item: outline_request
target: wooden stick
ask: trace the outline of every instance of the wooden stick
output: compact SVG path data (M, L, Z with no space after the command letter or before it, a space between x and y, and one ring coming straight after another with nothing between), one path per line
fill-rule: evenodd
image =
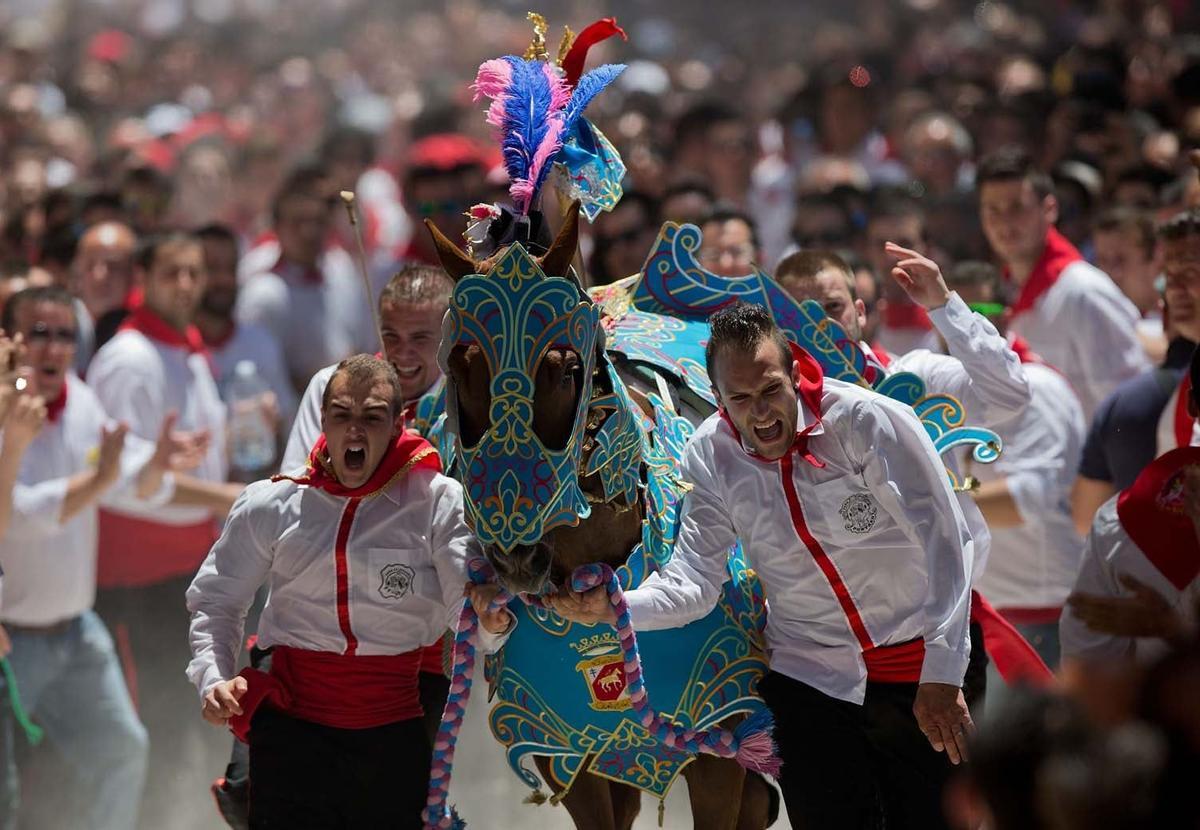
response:
M373 291L368 272L366 254L360 225L355 207L356 197L354 191L342 190L339 195L347 211L357 244L359 270L374 325L379 341L381 353L384 353L383 337L376 299L373 295Z

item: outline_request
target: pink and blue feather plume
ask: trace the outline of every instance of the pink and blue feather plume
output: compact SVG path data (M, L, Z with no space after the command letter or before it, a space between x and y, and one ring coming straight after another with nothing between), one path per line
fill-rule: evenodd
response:
M501 145L503 161L510 180L510 194L517 209L523 215L528 214L549 173L566 137L577 122L588 103L625 68L619 65L603 66L581 77L574 89L569 86L557 68L549 62L525 60L514 55L487 61L480 66L474 85L474 100L490 98L486 121L496 129Z

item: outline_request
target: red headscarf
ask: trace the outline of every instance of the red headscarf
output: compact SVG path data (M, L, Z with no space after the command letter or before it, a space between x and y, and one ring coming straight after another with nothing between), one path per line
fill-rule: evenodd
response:
M1177 589L1184 590L1200 573L1200 543L1195 525L1184 509L1183 473L1186 467L1200 465L1200 447L1181 447L1164 454L1149 464L1139 475L1133 484L1118 496L1117 511L1121 525L1147 558Z

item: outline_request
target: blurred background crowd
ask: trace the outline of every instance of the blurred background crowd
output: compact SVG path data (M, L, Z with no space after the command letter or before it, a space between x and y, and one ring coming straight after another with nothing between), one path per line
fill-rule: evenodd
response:
M1200 147L1200 6L1185 0L860 0L735 4L703 0L615 0L554 4L549 39L601 16L615 16L629 35L598 46L593 61L625 62L629 68L588 113L618 148L628 168L623 201L588 228L583 241L587 280L596 285L638 272L663 221L696 222L706 229L701 261L715 272L738 275L800 249L835 249L850 263L868 320L863 339L912 320L911 306L887 276L886 239L927 253L947 272L959 261L994 259L980 221L973 174L979 158L1004 146L1023 147L1053 180L1060 232L1112 278L1146 320L1144 339L1149 360L1162 361L1171 335L1160 323L1161 259L1153 224L1200 202L1200 184L1188 153ZM208 277L194 320L208 345L218 351L239 325L255 325L264 338L248 350L273 393L280 436L287 434L298 396L318 368L377 344L354 262L353 232L335 194L350 188L357 192L373 290L404 264L436 261L420 222L427 218L458 239L470 205L506 198L507 180L469 85L481 60L524 51L531 36L524 5L503 0L9 0L0 5L0 301L29 286L61 285L78 299L78 373L135 304L149 263L138 258L139 242L166 230L203 230ZM1135 678L1120 701L1052 696L1023 700L1002 734L1020 747L995 739L976 782L986 796L1019 801L1030 811L998 818L995 827L1147 827L1159 780L1184 773L1167 761L1200 751L1196 711L1164 730L1162 712L1141 718ZM142 812L143 828L215 826L206 787L223 766L229 743L215 730L187 740L163 740L151 729L151 778ZM24 764L26 827L60 827L53 766L35 753ZM302 297L279 301L283 261L305 281L337 287L341 299L313 320ZM150 675L170 676L179 719L201 720L181 663L142 669L143 704ZM1196 688L1200 664L1191 645L1172 670ZM1144 693L1173 696L1163 670ZM218 363L218 384L228 393L235 371ZM1100 802L1107 821L1123 810L1124 824L1093 822Z

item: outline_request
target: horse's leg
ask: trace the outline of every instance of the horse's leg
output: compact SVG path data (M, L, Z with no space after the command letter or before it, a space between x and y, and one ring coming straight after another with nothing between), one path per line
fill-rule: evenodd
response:
M561 802L571 817L577 830L627 830L627 828L616 824L614 820L614 806L609 781L582 771L575 779L570 789ZM535 761L544 781L548 781L555 796L561 791L561 787L557 787L549 774L549 760L541 756L535 756Z
M613 807L614 823L617 830L631 830L634 822L640 811L641 795L639 790L630 786L610 781L609 785L610 795Z
M738 820L743 794L745 771L735 760L701 754L682 771L687 783L693 819L693 825L696 830L741 830Z
M762 830L771 826L778 817L778 805L770 784L759 774L747 772L744 779L740 809L735 830Z

